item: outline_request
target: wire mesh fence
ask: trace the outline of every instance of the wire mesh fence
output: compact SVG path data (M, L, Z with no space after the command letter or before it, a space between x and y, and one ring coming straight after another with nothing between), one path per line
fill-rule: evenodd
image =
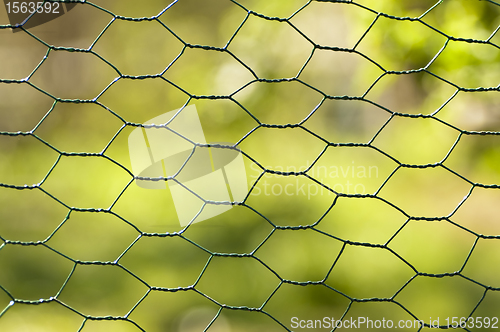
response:
M468 331L498 328L500 250L498 226L499 176L500 4L493 1L384 2L368 1L188 1L114 2L96 1L48 1L26 5L22 23L13 23L6 14L0 26L0 329L8 331L257 331L404 328L415 331L453 327ZM61 15L32 27L38 9L61 4ZM203 175L220 174L219 181L187 175L190 169ZM7 15L14 10L14 2L4 1Z

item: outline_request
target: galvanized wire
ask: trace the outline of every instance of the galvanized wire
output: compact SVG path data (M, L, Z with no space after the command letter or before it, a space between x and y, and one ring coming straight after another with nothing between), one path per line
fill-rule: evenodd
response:
M0 235L0 250L8 246L44 246L75 265L57 294L49 298L33 301L14 297L5 286L0 287L11 299L10 304L0 312L1 318L14 306L21 304L37 305L48 302L56 302L81 316L82 320L81 331L89 320L113 320L130 322L142 330L143 328L129 317L152 292L170 292L189 291L194 292L218 305L220 309L207 329L215 322L222 310L254 311L270 317L276 325L290 331L289 323L280 321L266 311L266 305L282 285L322 285L341 295L350 301L342 317L348 314L352 304L358 302L391 302L402 308L416 320L425 318L418 317L397 300L397 296L417 277L440 278L453 276L481 286L485 293L469 316L481 305L486 294L500 290L467 277L462 273L479 240L484 239L500 239L500 235L488 235L480 234L455 223L451 218L469 198L475 188L500 189L500 184L487 184L474 182L444 164L462 138L466 136L491 136L500 135L499 131L467 131L440 119L437 115L460 92L474 93L485 91L500 91L500 85L487 87L465 88L434 73L430 67L447 48L449 42L487 45L500 49L492 40L498 32L498 27L487 40L471 39L448 35L425 22L424 17L441 6L443 1L439 1L419 17L399 17L376 11L355 1L323 0L310 1L288 18L272 17L250 10L235 0L228 0L241 8L247 16L224 47L192 44L185 41L172 29L161 20L162 16L182 0L176 0L153 17L126 17L118 15L89 1L63 1L81 3L81 6L91 6L110 15L112 19L96 38L88 49L55 46L43 41L21 25L2 25L0 29L18 29L46 47L46 56L25 79L0 79L0 84L23 84L48 96L53 100L52 108L31 131L0 132L0 136L26 137L30 136L57 153L58 157L41 182L36 184L15 185L8 183L0 183L0 187L24 191L40 191L68 210L67 218L47 238L31 242L11 240ZM259 129L270 128L298 128L322 141L325 147L309 167L302 171L288 172L268 169L242 148L241 154L261 169L260 177L253 183L246 199L240 202L215 202L206 200L205 204L232 204L247 208L266 220L272 227L272 232L250 253L234 253L214 252L193 241L184 235L189 226L178 232L166 233L148 233L114 211L115 205L136 179L175 182L190 190L177 180L176 175L154 179L135 177L131 170L108 155L108 150L121 132L130 127L165 128L169 125L147 125L131 122L100 101L101 96L117 82L123 80L141 80L154 78L163 80L186 95L187 99L186 105L196 100L227 100L236 104L255 121L255 126L233 145L219 145L224 148L236 149ZM356 100L373 105L386 112L390 117L367 143L356 142L342 143L329 141L306 127L311 116L317 112L319 106L310 110L310 114L298 123L278 124L264 123L233 96L255 82L297 82L322 95L321 105L325 100ZM155 21L161 25L184 45L179 55L159 73L134 76L123 74L117 67L94 50L94 45L116 21ZM288 78L269 79L260 77L252 68L230 51L229 46L250 17L271 21L290 26L312 45L313 51L296 76ZM119 267L149 289L125 316L93 316L80 312L59 299L78 265L107 265ZM103 159L119 167L129 174L130 180L109 208L99 209L69 206L46 189L44 184L65 156L78 156ZM410 221L438 221L447 222L473 235L476 239L462 267L457 272L434 274L419 270L389 246ZM393 296L386 298L353 298L325 282L348 246L358 246L385 250L407 265L415 273ZM210 258L195 283L187 287L165 288L149 284L124 266L121 261L140 239L151 236L166 241L179 237L209 254ZM342 248L323 280L303 282L285 279L254 254L279 230L312 230L341 242ZM469 192L448 216L426 217L411 215L393 203L381 197L379 193L399 170L417 167L423 169L440 168L460 178L470 186ZM293 177L300 176L308 179L335 195L332 205L319 219L310 224L298 226L279 225L246 202L262 178L269 174ZM421 68L401 71L388 70L371 58L356 49L381 17L392 20L417 22L446 38L446 42L427 65ZM75 259L51 247L48 243L74 212L104 213L115 216L135 229L137 237L115 261L84 261ZM63 103L92 103L104 109L121 122L121 127L101 152L95 153L63 151L40 137L37 130L56 106ZM197 286L214 257L246 257L254 260L276 275L280 282L278 287L260 307L233 306L220 302L199 290ZM333 147L342 147L370 149L394 161L398 165L374 194L353 194L338 192L311 175L311 170L328 149ZM93 99L66 99L53 95L34 84L31 78L44 64L53 51L81 52L93 55L115 71L117 77L100 93ZM165 73L181 58L187 48L221 52L229 55L247 69L255 80L227 95L195 95L165 77ZM323 218L336 206L337 200L342 197L362 199L367 198L378 200L397 210L406 217L406 221L385 244L361 243L342 238L319 229ZM424 165L406 164L374 145L374 141L394 118L431 119L455 131L459 136L441 161ZM343 48L317 44L292 23L292 18L299 13L307 10L312 2L339 3L356 7L374 14L376 18L352 48ZM317 50L327 50L333 52L357 54L381 69L384 73L360 96L330 95L301 79L301 75ZM413 73L426 73L454 88L455 92L442 106L430 114L413 114L398 112L387 108L366 97L369 91L386 75L408 75ZM190 141L194 147L205 147L210 145ZM495 1L487 1L493 5L500 6Z

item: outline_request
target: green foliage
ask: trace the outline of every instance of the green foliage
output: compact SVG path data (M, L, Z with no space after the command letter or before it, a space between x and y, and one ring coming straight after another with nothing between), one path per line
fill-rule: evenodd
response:
M270 331L291 329L290 318L313 319L365 316L406 320L475 315L494 315L499 303L497 270L488 255L498 249L499 117L498 106L500 75L499 4L493 1L465 0L422 1L352 1L182 0L169 4L164 1L94 1L79 4L66 14L43 25L13 33L5 15L0 17L0 292L0 331L107 331L199 331L210 325L216 331ZM237 143L244 155L250 194L226 213L184 228L180 226L170 190L147 190L135 185L127 146L129 134L154 116L195 104L208 142Z

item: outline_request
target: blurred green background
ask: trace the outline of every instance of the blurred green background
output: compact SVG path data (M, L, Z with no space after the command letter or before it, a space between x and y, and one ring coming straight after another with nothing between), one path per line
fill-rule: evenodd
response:
M445 0L425 15L435 1L360 0L349 3L289 0L205 0L179 0L155 20L134 21L115 18L112 14L137 18L154 16L171 3L167 1L98 0L78 5L59 18L24 32L0 28L0 297L0 331L203 331L225 304L209 331L279 331L291 328L291 318L310 319L364 317L395 320L438 319L444 325L446 317L495 317L500 305L500 256L499 189L471 185L500 183L500 135L472 135L473 132L500 132L500 32L500 5L492 1ZM216 217L181 229L169 190L146 190L132 183L128 136L134 128L123 121L139 124L185 105L196 104L207 142L236 142L244 153L249 188L254 187L244 204ZM280 172L308 171L309 177L263 173L261 167ZM229 52L189 47L185 45L225 46ZM58 152L101 153L107 157L62 155ZM56 102L53 97L76 100L98 99L96 103ZM47 46L90 49L93 53L51 49ZM136 79L121 77L119 73L130 76L164 74L160 77ZM267 128L259 124L280 125L301 123L301 127ZM431 222L408 217L449 217ZM445 36L487 41L478 43L449 39ZM0 9L0 24L9 24L6 12ZM331 145L327 143L370 143L366 146ZM40 188L19 190L11 187L40 184ZM225 99L193 98L189 96L231 96ZM434 164L438 167L414 168L397 166ZM399 20L392 17L422 17L419 21ZM394 299L390 302L360 301L372 298ZM219 254L253 254L245 257L223 257ZM290 18L286 21L266 19L261 16ZM28 78L31 84L6 82ZM353 49L357 52L337 52L335 48ZM342 194L338 197L318 182ZM33 130L33 135L10 135ZM163 236L181 230L182 236ZM123 320L92 319L113 316ZM171 290L195 285L189 290ZM235 307L262 308L255 311ZM460 275L441 276L460 271Z

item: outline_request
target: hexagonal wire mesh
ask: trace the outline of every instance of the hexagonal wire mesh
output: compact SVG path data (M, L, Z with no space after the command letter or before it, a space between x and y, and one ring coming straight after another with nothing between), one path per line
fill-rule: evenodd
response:
M483 327L498 327L499 286L498 261L499 132L498 93L500 89L499 4L493 1L384 2L368 1L209 1L187 0L113 3L81 0L71 12L36 28L1 24L0 120L0 241L0 325L2 330L121 331L233 331L331 329L353 323L360 329L371 329L382 321L413 330L459 324L467 331ZM205 149L241 152L251 186L242 199L211 200L196 192L179 175L197 151ZM126 139L136 129L174 132L193 147L175 173L148 176L133 174ZM183 114L195 104L208 142L202 142L177 131L170 122L155 124L148 120L177 108ZM199 202L188 224L180 227L172 196L176 183ZM226 212L199 223L202 212L213 206L226 206ZM141 189L134 181L169 183L163 191Z

